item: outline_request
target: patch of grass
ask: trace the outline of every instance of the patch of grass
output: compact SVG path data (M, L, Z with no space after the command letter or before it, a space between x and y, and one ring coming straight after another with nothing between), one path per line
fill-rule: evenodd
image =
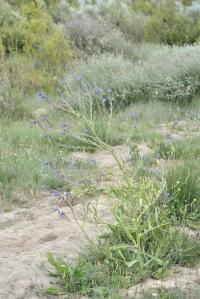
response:
M51 274L57 286L47 289L50 294L78 294L98 298L107 298L111 292L121 289L127 288L133 284L149 277L159 277L172 265L177 265L188 266L193 265L200 256L200 246L198 242L189 238L185 233L171 230L169 220L165 212L159 207L158 200L160 196L160 190L152 183L145 180L140 180L140 182L132 184L127 187L113 189L113 194L117 200L113 213L115 222L106 224L107 230L99 239L99 243L96 244L92 243L86 253L81 255L73 267L61 259L55 259L50 253L48 256L49 261L55 270Z
M184 221L188 219L193 220L199 220L200 218L200 175L200 171L199 164L195 161L184 161L177 164L169 169L166 174L166 184L167 192L169 193L169 197L167 205L171 216L176 218L176 219Z
M163 159L192 159L196 158L196 159L200 157L200 142L199 138L195 137L191 138L190 136L189 138L172 141L168 140L168 142L165 141L154 146L154 150L156 155Z
M139 299L151 299L155 298L160 299L198 299L200 295L200 289L198 288L196 289L182 290L178 288L174 289L169 289L161 288L163 289L158 289L150 290L146 292L139 297Z
M9 120L1 120L2 125L0 131L0 193L5 205L15 201L19 203L24 196L32 195L44 187L47 190L62 188L71 188L70 185L79 190L76 192L83 192L83 186L79 186L79 181L91 179L94 176L98 175L96 164L91 161L79 161L78 166L76 160L69 162L69 153L68 149L62 148L59 149L58 146L48 140L44 135L43 131L38 128L32 128L27 122L13 122Z

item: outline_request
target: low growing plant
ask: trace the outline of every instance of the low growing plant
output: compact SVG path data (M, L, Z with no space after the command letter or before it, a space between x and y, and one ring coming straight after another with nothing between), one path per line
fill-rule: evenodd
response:
M200 186L199 188L200 170L198 164L194 161L184 161L179 163L178 163L173 167L168 170L166 176L166 185L167 191L169 195L168 202L168 206L170 215L176 219L183 222L189 220L196 221L200 219Z

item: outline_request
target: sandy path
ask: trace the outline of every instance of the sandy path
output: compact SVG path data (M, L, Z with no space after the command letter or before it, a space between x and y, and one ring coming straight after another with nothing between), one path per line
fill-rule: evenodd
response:
M45 297L38 294L39 289L48 285L48 278L41 264L47 261L46 254L49 251L56 253L67 258L70 262L74 260L78 253L87 242L85 235L81 229L74 220L71 210L67 207L62 209L68 218L62 218L57 212L53 212L48 197L36 202L35 206L27 210L17 210L17 212L13 212L1 214L0 247L0 298L4 299L19 298L36 298ZM85 223L84 227L92 239L101 229L92 224ZM78 205L74 208L77 212L82 210L82 205ZM29 217L25 214L29 212ZM80 219L79 224L83 223Z
M48 277L41 265L47 261L46 255L48 251L55 253L68 259L71 263L87 243L87 239L82 229L75 221L71 209L67 207L61 208L65 212L66 218L62 218L58 213L52 210L52 198L48 195L44 195L35 200L32 207L27 209L19 209L6 213L0 212L0 299L13 299L50 298L40 294L40 290L48 285ZM98 167L116 172L117 166L115 161L112 156L103 151L98 151L92 154L84 153L74 153L71 157L83 159L91 157L95 159ZM102 228L90 223L85 223L84 227L90 237L93 238L102 231ZM104 218L107 214L108 208L105 202L105 197L99 198L98 210L103 212ZM79 204L73 207L79 217L79 224L82 224L83 205ZM126 156L129 152L128 147L116 147L116 150Z

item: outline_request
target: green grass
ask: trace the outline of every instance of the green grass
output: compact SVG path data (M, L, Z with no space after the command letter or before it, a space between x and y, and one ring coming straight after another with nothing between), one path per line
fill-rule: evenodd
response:
M193 220L199 220L200 214L200 204L199 206L200 198L200 189L199 185L200 175L200 169L199 164L195 161L191 161L187 160L179 163L168 169L166 176L166 188L170 195L169 198L168 207L171 215L180 220L184 221L188 219Z
M92 243L86 253L81 254L75 265L71 266L66 262L61 259L55 259L51 254L47 255L54 270L51 274L56 285L48 289L48 292L52 294L77 294L89 296L97 298L106 298L113 292L130 287L134 283L139 282L149 277L159 278L173 265L192 266L200 257L200 246L198 242L192 239L186 234L182 232L174 231L170 229L170 221L166 213L159 204L160 192L161 192L157 186L143 178L137 183L132 183L127 187L113 188L113 194L116 199L116 204L113 211L115 222L106 224L107 228L107 232L100 236L98 243Z
M191 289L187 290L182 290L178 288L174 289L166 289L162 288L160 289L150 290L140 295L139 299L151 299L155 298L160 299L198 299L200 296L200 289L198 288Z
M80 101L74 114L77 118L87 129L89 133L85 135L85 143L94 143L97 148L104 149L113 154L123 173L124 184L111 188L106 192L112 196L112 210L114 221L110 223L106 223L99 218L98 211L94 214L94 219L99 224L104 224L107 229L105 233L99 237L95 243L91 240L89 248L85 253L81 253L75 264L70 266L65 260L54 258L50 252L48 258L50 263L54 270L51 274L53 286L48 289L49 294L61 294L86 296L94 298L107 298L122 289L126 289L135 283L140 282L148 278L160 278L164 276L167 270L176 265L189 267L198 262L200 257L200 246L199 242L182 231L172 228L178 221L184 221L184 217L194 221L198 220L199 207L193 205L199 199L198 190L199 170L191 171L195 166L190 162L182 165L181 159L189 155L196 158L198 154L198 139L191 139L190 147L183 146L187 141L176 141L168 147L164 136L154 129L163 121L168 125L173 124L177 116L183 119L188 108L175 106L158 102L149 102L145 108L143 103L134 105L116 114L112 110L112 104L106 111L104 106L92 104L90 92L87 96L89 100L85 102L85 96L80 92ZM121 165L110 146L116 144L109 141L108 136L117 135L116 124L120 127L122 136L129 136L124 133L130 133L127 143L145 141L152 144L159 141L164 143L160 153L155 145L152 153L154 161L157 159L156 155L160 154L166 161L173 158L180 160L176 167L166 173L166 184L164 176L158 179L139 174L137 163L134 165L135 169L130 172ZM177 179L181 181L177 193L176 186ZM176 148L176 155L172 155L172 148ZM164 110L164 116L161 115Z
M30 124L26 122L13 122L5 120L1 122L0 137L0 186L1 198L5 205L15 202L18 205L22 203L24 198L38 192L42 188L48 190L60 188L76 189L78 193L84 194L85 184L79 184L80 181L84 182L85 181L94 179L100 175L95 164L89 161L70 161L69 156L69 150L64 148L60 148L45 137L44 136L44 132L39 128L32 128Z

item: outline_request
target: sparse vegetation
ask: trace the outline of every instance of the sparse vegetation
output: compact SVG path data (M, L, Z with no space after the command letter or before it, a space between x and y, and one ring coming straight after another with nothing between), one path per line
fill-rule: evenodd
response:
M150 278L155 280L170 276L179 267L187 268L198 267L200 256L199 230L200 226L200 82L200 16L199 1L150 1L137 0L102 1L0 0L0 200L3 226L0 220L0 229L4 229L8 235L8 247L13 239L12 231L18 233L23 212L34 227L28 234L27 240L17 240L15 246L20 261L19 252L30 237L36 231L52 229L52 235L37 240L37 249L32 249L31 258L34 251L40 252L42 242L46 243L45 252L48 248L49 271L52 285L45 291L51 295L80 296L87 298L123 298L127 289ZM138 294L138 298L151 298L170 299L175 298L199 299L199 290L192 287L191 291L182 290L178 285L176 289L163 288ZM69 239L72 244L72 260L68 260L69 252L61 253L62 242L54 246L59 238L65 236L65 225L69 225ZM89 243L76 254L73 243L83 239L73 233L74 221ZM65 221L56 232L55 223L45 215L47 206L58 213L59 220ZM45 219L39 222L33 217L37 207L36 198L40 198L39 215ZM19 225L8 231L4 225L15 225L16 220ZM25 231L29 226L26 222L21 230ZM13 293L15 297L23 298L21 294ZM10 291L0 291L3 296ZM16 216L10 221L10 213ZM26 265L36 264L29 260ZM1 254L7 256L6 250Z

